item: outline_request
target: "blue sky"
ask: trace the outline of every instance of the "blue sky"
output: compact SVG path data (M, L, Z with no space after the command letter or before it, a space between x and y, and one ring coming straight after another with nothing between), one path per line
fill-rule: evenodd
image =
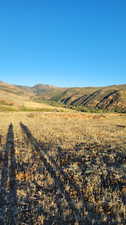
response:
M126 0L38 0L5 0L0 2L0 80L7 82L16 84L31 85L38 83L52 84L59 86L101 86L115 84L126 83L126 12Z

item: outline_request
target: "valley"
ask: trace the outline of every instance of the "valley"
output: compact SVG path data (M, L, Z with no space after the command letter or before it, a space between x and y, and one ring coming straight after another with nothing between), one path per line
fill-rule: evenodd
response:
M76 110L81 111L99 111L108 112L106 111L115 112L119 112L123 113L126 112L126 85L117 85L102 87L85 87L81 88L77 87L73 88L63 88L47 85L39 84L32 87L21 86L17 85L11 85L0 81L0 110L3 111L32 111L30 110L37 111L52 111L57 109L51 106L60 106L64 111L64 108Z

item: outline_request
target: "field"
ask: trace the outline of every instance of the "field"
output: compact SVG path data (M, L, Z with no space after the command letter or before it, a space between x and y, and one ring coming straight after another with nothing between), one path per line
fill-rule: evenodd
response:
M83 113L71 111L69 112L0 112L0 185L0 224L5 225L99 225L122 225L126 224L126 130L126 114L108 113L101 114L89 113Z

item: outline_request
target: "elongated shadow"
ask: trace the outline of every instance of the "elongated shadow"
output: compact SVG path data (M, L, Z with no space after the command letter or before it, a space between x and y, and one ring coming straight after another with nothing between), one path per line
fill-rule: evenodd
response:
M8 130L4 152L3 157L3 166L1 174L1 189L0 194L1 198L0 205L2 209L2 213L1 220L2 224L7 224L7 220L10 225L16 225L17 223L16 215L17 209L17 198L16 179L16 160L15 156L14 139L13 125L11 124L10 123Z
M64 181L64 183L67 183L70 187L76 191L76 195L78 198L79 201L80 199L83 203L83 210L82 210L83 212L85 207L86 208L85 200L82 192L81 191L81 190L78 184L74 182L72 178L70 178L70 176L61 168L63 167L60 167L53 157L49 155L47 151L44 149L40 149L43 150L45 154L46 154L48 158L51 163L62 177ZM57 154L58 153L57 157L60 158L61 152L62 151L61 148L58 148Z
M24 134L27 138L31 144L33 151L35 151L39 154L40 158L43 162L47 170L51 176L54 180L57 185L58 188L61 194L63 195L67 202L71 210L74 217L74 220L81 224L81 216L80 212L76 207L68 191L65 190L65 186L61 179L60 180L60 176L57 176L55 169L58 168L56 163L55 166L56 168L54 168L51 166L49 157L43 152L41 147L35 137L33 137L28 127L25 125L21 123L20 124L20 125ZM60 172L61 174L61 172L58 166L59 173ZM54 165L54 162L53 163Z
M39 202L36 190L33 191L33 187L35 186L33 180L31 180L27 179L29 173L29 169L33 167L35 162L32 160L31 159L27 161L25 157L23 159L21 154L17 161L17 185L20 192L18 196L18 221L23 224L34 225L35 225L38 217L42 217L47 218L51 217L51 214L45 210L40 202ZM28 154L27 150L26 152L28 141L29 140L27 140L25 147L23 151L26 151L22 153ZM22 198L22 194L21 196L20 193L23 193L25 197ZM20 177L20 175L21 174L24 176Z
M0 220L0 224L4 224L6 223L5 221L7 208L8 202L8 182L9 172L8 165L9 149L7 148L8 142L8 135L7 133L6 143L3 151L2 158L3 156L2 161L3 159L2 167L1 176L0 193L0 205L1 213Z
M17 225L17 193L16 176L16 158L15 154L14 137L13 126L12 124L9 126L7 143L9 150L10 157L9 174L9 211L10 225L13 224L13 225Z

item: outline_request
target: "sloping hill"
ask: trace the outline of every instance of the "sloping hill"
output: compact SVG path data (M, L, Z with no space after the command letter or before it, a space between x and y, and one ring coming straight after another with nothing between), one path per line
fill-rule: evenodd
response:
M70 107L76 108L76 107L84 109L84 108L93 109L112 110L120 112L126 112L126 85L116 85L104 87L87 87L81 88L77 87L73 88L61 88L53 86L48 85L38 84L32 87L22 86L16 85L12 85L2 82L0 82L0 106L4 108L5 106L10 107L15 109L19 109L23 107L29 106L29 105L33 107L34 104L35 108L41 108L42 106L43 101L54 101ZM50 107L47 103L44 107Z
M32 88L29 87L12 85L2 82L0 82L0 111L21 111L19 110L26 111L53 111L57 110L52 106L48 104L43 103L39 103L34 100L34 97L35 95L32 89Z
M126 85L115 85L103 87L87 87L81 88L77 87L73 88L60 88L52 86L44 85L37 85L32 88L34 91L35 95L34 99L37 100L43 100L43 99L47 100L56 101L60 103L67 105L65 106L76 107L81 107L83 110L84 108L93 109L112 110L122 112L126 112Z
M62 93L67 89L65 88L61 88L54 86L39 84L36 85L32 87L31 88L32 92L33 90L34 95L34 99L37 100L42 100L40 99L48 100L52 100L57 101L62 97Z
M103 109L106 110L113 110L122 112L126 112L126 85L113 85L113 86L93 88L75 88L67 89L63 94L59 101L67 105L74 106L81 106L89 108Z

